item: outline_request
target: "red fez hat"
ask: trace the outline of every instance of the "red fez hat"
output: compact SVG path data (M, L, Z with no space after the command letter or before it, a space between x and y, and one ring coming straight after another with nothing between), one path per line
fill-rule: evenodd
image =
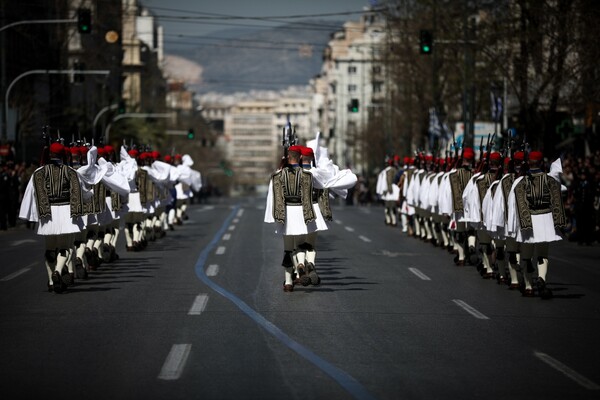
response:
M496 161L501 160L502 158L501 154L498 152L492 152L490 155L490 159Z
M532 151L529 155L529 159L533 161L538 161L543 159L543 155L542 152L538 151Z
M151 155L154 160L156 160L160 158L160 153L157 151L152 151Z
M180 154L176 154L175 157L175 159L182 159L182 155Z
M58 154L62 154L64 151L64 147L61 143L55 142L50 145L50 150L49 148L50 153Z
M426 161L433 161L433 155L426 155L425 158Z
M139 156L139 157L141 160L145 160L145 159L150 157L151 156L149 152L142 152Z
M301 153L302 151L302 147L304 146L294 145L292 146L290 146L288 150L294 152Z
M132 149L128 151L128 154L132 157L134 158L138 156L139 154L138 150L134 149Z
M80 146L79 149L79 153L83 155L87 154L89 150L88 147L84 146Z
M508 165L511 160L511 158L509 157L505 157L504 160L504 164L507 165Z
M168 163L169 163L173 160L172 159L171 155L167 155L164 157L164 161Z
M106 153L105 149L103 147L99 147L101 148L98 148L98 156L104 156Z
M114 153L114 148L112 146L108 145L104 146L104 151L108 154Z
M443 157L439 157L437 161L439 165L442 165L446 163L446 161Z
M314 157L314 153L312 148L308 147L302 147L301 151L301 155L303 156L310 157Z
M406 156L405 156L403 160L403 163L407 165L410 164L411 160L410 157Z
M468 160L472 160L474 158L475 154L472 148L471 148L468 147L463 149L463 158Z
M513 156L514 160L519 161L523 161L524 159L524 152L522 151L516 151Z
M80 151L78 146L72 146L74 147L70 147L69 150L72 155L76 155L80 154Z

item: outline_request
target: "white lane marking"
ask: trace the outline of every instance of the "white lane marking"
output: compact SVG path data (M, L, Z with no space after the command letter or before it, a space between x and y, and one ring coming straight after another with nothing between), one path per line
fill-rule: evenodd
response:
M600 385L599 385L583 376L564 364L550 356L544 353L535 351L534 354L537 358L544 362L556 370L560 372L577 383L581 386L589 390L600 390Z
M215 276L217 275L219 270L219 266L216 264L212 264L208 266L206 272L207 276Z
M354 228L347 226L346 225L345 229L350 232L354 232Z
M1 281L8 281L17 277L27 272L31 269L32 266L36 265L36 263L33 263L28 266L14 272L8 275L1 279L0 280Z
M237 217L241 217L243 215L244 211L244 209L242 208L240 208L237 213L236 215Z
M204 207L199 209L195 209L195 212L201 212L213 210L216 207L212 206L204 206Z
M368 238L364 236L360 235L359 234L359 239L363 240L363 241L368 243L372 241Z
M235 225L232 225L228 227L228 230L232 231L235 230Z
M422 279L423 280L430 281L431 279L426 275L418 269L413 267L410 267L409 270L410 271L418 277Z
M181 376L191 349L191 344L174 344L171 349L159 374L157 379L168 380L177 380Z
M22 244L30 243L34 243L37 241L30 239L25 239L23 240L19 240L12 242L10 246L13 247L15 247Z
M215 254L220 255L224 254L226 249L226 247L224 246L219 246L216 251Z
M339 225L339 224L343 223L342 222L338 220L334 220L335 223Z
M188 315L200 315L205 309L207 305L208 299L208 295L206 294L199 294L195 299L188 313Z
M232 222L235 223L239 223L239 220L240 219L236 218L235 219L234 218Z
M230 239L231 238L231 234L227 233L223 235L222 240L225 240L226 241Z
M458 299L454 299L453 302L475 317L475 318L482 319L488 319L490 318L486 316L474 308L463 301Z

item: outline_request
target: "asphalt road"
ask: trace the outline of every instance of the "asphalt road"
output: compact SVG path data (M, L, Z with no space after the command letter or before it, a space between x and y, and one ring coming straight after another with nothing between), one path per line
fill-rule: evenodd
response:
M564 241L551 247L548 283L555 293L554 299L525 298L491 281L482 279L473 267L455 267L450 254L383 224L383 208L335 206L330 230L319 235L317 265L322 281L320 286L296 287L293 293L283 293L282 240L273 234L273 225L263 224L264 199L242 199L189 207L189 220L141 252L125 252L123 235L119 248L121 259L92 273L87 281L80 280L64 294L47 293L42 240L23 226L0 234L0 392L3 399L33 398L64 399L553 399L600 399L600 265L600 246L582 247Z

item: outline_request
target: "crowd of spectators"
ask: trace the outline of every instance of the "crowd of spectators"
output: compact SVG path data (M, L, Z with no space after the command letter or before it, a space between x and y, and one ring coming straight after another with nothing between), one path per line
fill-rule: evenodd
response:
M569 240L582 244L590 245L596 242L600 242L600 149L588 157L578 157L568 154L562 157L563 172L562 176L563 184L568 188L565 200L565 207L569 221L569 225L566 234Z
M33 164L21 163L16 163L10 160L6 161L0 159L0 230L6 230L9 228L13 228L17 225L19 209L22 197L31 175L37 167Z

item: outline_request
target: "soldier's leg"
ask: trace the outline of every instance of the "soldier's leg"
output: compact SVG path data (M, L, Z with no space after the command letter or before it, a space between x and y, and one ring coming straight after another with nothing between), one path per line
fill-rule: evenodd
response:
M482 277L485 279L489 279L493 278L493 270L491 260L492 251L493 251L491 244L491 237L487 232L482 229L477 230L477 236L482 252L482 260L483 264Z
M457 222L456 225L455 241L455 245L457 252L456 265L460 266L464 266L465 262L465 252L466 230L466 224L463 222Z
M317 273L315 262L316 258L316 248L317 232L313 232L306 235L306 266L309 280L311 285L317 285L320 283L320 279Z
M519 248L518 244L515 239L511 237L506 237L506 250L508 261L508 266L510 277L510 281L509 290L515 290L520 287L519 283L519 279L518 272L520 269L520 257Z
M497 266L498 271L497 282L500 284L506 284L506 263L505 240L501 239L494 239L493 244L495 255L495 259Z
M393 226L397 226L397 210L396 203L395 201L391 201L389 206L390 210L391 224Z
M390 225L391 223L391 216L389 207L387 206L387 202L385 202L384 205L384 213L385 223L386 225Z
M57 247L57 241L55 235L48 235L44 236L45 240L45 255L44 253L45 262L48 278L48 291L54 291L53 281L52 276L54 271L56 267Z
M534 253L534 245L529 243L520 243L520 265L522 273L524 284L524 290L523 295L526 297L533 297L532 279L532 275L534 271L532 260Z
M294 264L292 259L292 255L294 248L294 238L291 236L285 235L283 236L284 248L284 256L281 264L284 269L284 285L283 287L285 292L289 292L293 291L293 282Z
M549 242L544 243L537 243L535 246L535 251L537 260L538 278L537 286L539 294L542 299L548 299L552 297L552 292L546 285L546 279L548 267Z

